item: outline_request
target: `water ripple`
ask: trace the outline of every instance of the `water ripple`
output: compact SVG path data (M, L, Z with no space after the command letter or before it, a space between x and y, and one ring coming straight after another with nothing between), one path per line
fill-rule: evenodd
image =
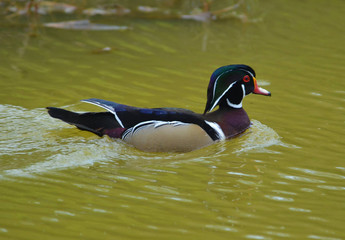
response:
M242 153L252 152L269 153L275 153L279 154L281 152L269 148L273 146L278 146L286 148L299 148L295 145L289 144L283 142L281 137L271 128L267 126L256 120L252 120L252 126L239 140L241 148L236 150L235 149L235 153L241 154Z
M329 178L333 179L344 180L345 178L345 176L343 175L327 172L314 170L310 169L301 168L297 167L290 167L290 169L291 169L302 172L307 174L316 176L321 177Z

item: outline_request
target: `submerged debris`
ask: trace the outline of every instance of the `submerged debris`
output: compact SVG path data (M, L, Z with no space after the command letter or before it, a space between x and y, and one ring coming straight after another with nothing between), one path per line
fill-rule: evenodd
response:
M235 4L223 8L218 10L211 10L213 0L203 0L203 6L200 8L194 8L187 14L180 9L173 9L172 4L169 9L143 5L140 5L133 9L130 9L124 6L117 4L111 4L95 7L84 8L81 6L76 6L69 3L51 1L27 0L25 5L20 6L19 2L14 1L9 6L5 7L7 13L11 13L6 17L12 17L22 15L27 15L31 14L44 15L55 13L73 14L77 12L89 16L101 15L102 16L123 16L151 18L153 13L155 18L170 19L183 19L199 21L206 21L227 18L236 18L246 22L248 21L248 17L244 12L238 13L234 11L238 9L244 4L244 0L240 0Z
M243 4L244 0L240 0L239 2L235 4L219 10L212 11L210 10L211 6L211 3L206 1L204 2L203 9L195 9L188 15L181 15L181 19L185 19L199 21L205 22L206 21L215 20L222 17L222 15L233 11L238 8ZM237 17L237 13L233 13L232 15L233 17Z
M74 21L55 22L49 23L45 23L44 26L46 27L62 29L82 30L127 30L130 28L126 26L109 25L103 24L98 24L92 23L88 20L76 20Z
M160 11L159 8L155 7L145 6L138 6L137 9L139 12L147 13L151 13Z
M111 15L115 15L122 16L131 13L131 10L120 5L112 5L114 6L107 7L89 8L83 10L82 13L89 16L101 15L104 16Z
M50 1L43 1L39 2L37 11L41 14L44 15L49 13L58 12L67 14L71 14L75 12L77 9L77 7L73 5L69 4L56 2ZM31 9L32 12L35 9Z
M24 7L20 7L16 5L12 5L8 6L6 10L11 13L12 13L11 16L22 15L29 14L30 12L35 13L41 15L45 15L53 13L59 13L70 14L74 13L77 9L77 7L73 5L65 3L50 1L36 1L30 0L32 1L28 1Z
M68 14L77 14L89 18L93 16L126 16L132 18L142 18L147 19L151 18L158 19L177 19L190 20L202 22L212 21L222 19L238 19L243 22L256 22L262 19L251 19L246 13L246 11L240 11L244 5L244 0L237 0L237 3L217 10L211 10L213 0L202 0L203 4L201 8L195 7L186 14L188 10L179 8L180 3L174 1L167 7L159 7L140 5L131 9L118 4L110 4L92 8L86 8L82 6L76 6L68 3L51 1L35 0L20 0L7 3L3 2L2 6L7 19L24 15L28 16L30 28L33 30L33 36L37 36L35 32L40 23L39 15L44 15L57 13ZM126 30L131 29L127 26L123 26L100 24L91 23L89 20L73 20L75 21L51 22L43 24L46 27L63 29L84 30Z
M215 20L216 19L216 15L215 17L211 12L201 12L201 13L186 15L181 15L181 19L190 20L192 20L204 22L211 20Z

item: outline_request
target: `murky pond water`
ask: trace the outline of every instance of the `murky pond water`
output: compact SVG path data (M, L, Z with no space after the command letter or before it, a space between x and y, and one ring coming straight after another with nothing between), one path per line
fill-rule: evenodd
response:
M245 22L232 18L209 22L203 22L155 17L90 17L91 21L101 24L128 26L130 30L112 31L69 30L38 27L33 38L26 17L0 18L0 239L326 239L344 239L345 205L345 152L344 148L345 100L345 66L344 1L272 1L245 1L239 12L246 12L253 21ZM218 66L243 62L255 68L259 83L272 92L272 98L251 95L245 98L244 107L253 121L253 127L238 138L188 153L144 153L122 143L81 131L49 117L44 108L48 106L63 107L77 111L100 110L78 100L95 97L140 107L183 107L202 113L206 100L206 90L210 75ZM80 19L84 16L59 14L40 16L40 23ZM233 1L217 1L216 7L227 6Z

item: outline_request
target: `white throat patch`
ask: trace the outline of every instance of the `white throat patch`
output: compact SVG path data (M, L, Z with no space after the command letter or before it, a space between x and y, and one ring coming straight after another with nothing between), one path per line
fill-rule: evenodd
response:
M233 108L242 108L242 101L245 96L245 88L244 84L241 84L242 90L243 95L242 98L241 102L238 104L231 103L227 97L226 101L228 105L229 106Z

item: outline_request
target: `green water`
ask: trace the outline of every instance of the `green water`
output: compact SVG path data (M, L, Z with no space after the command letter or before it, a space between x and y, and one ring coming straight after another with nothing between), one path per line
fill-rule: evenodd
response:
M210 22L201 22L173 19L138 17L91 17L92 21L103 24L127 26L132 29L124 31L83 31L46 28L39 24L37 29L29 29L33 21L23 17L0 17L0 239L315 239L332 240L345 239L345 156L344 144L345 102L345 83L343 75L345 71L345 26L345 1L298 1L247 1L238 12L245 12L255 22L243 22L237 19L228 19ZM181 107L202 113L206 102L206 90L210 75L218 66L242 62L251 66L256 70L258 83L273 93L271 98L251 95L244 100L244 107L253 121L253 128L238 138L185 154L157 153L144 153L122 143L81 131L47 116L45 106L63 107L77 111L101 110L78 100L95 97L140 107ZM41 23L84 18L80 14L70 15L57 14L42 16L37 21ZM226 0L217 2L216 7L231 4ZM111 52L100 52L105 47L111 47Z

